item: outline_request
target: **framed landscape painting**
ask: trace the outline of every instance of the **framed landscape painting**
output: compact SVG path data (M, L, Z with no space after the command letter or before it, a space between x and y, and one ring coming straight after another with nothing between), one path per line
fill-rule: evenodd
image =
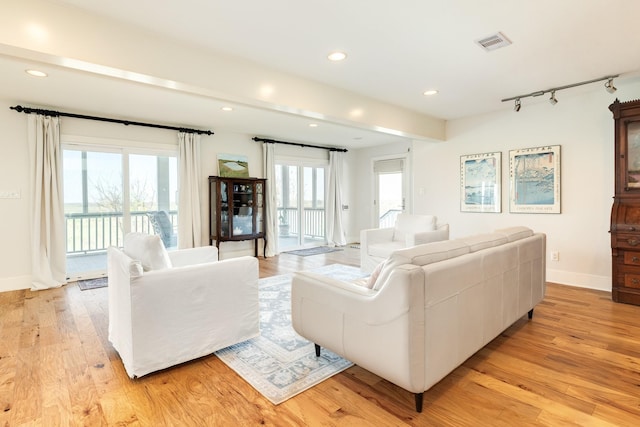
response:
M218 160L219 176L223 177L240 178L249 178L248 161L247 156L241 155L222 154L218 154Z
M465 155L460 157L460 173L461 181L460 186L461 212L501 212L501 152L479 154Z
M561 190L560 179L560 145L510 150L510 211L516 213L560 213Z

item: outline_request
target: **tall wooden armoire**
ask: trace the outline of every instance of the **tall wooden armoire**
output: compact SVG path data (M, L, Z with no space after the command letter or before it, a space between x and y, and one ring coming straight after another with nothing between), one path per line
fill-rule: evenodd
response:
M615 193L611 216L612 280L612 301L640 305L640 100L625 102L616 101L608 107L612 111L615 124Z

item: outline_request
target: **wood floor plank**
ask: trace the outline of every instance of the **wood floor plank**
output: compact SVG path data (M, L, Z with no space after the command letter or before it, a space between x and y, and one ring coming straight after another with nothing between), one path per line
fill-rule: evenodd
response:
M117 353L108 341L108 301L106 288L82 291L74 284L46 291L25 290L0 293L0 426L52 425L213 426L479 426L637 425L640 415L640 307L612 302L610 293L548 283L545 300L536 307L533 319L522 318L424 394L424 412L414 412L414 395L356 365L281 404L273 405L213 354L139 379L129 379ZM347 248L340 252L304 257L286 254L260 261L260 278L337 263L359 266L359 250Z

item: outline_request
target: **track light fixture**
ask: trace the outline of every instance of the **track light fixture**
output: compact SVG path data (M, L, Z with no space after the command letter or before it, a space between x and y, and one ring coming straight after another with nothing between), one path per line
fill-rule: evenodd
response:
M521 107L521 102L520 98L516 98L515 100L514 111L516 112L520 111Z
M500 100L503 102L515 100L514 111L518 112L521 108L521 98L534 97L544 95L546 92L551 94L549 101L554 106L558 101L555 95L556 91L575 87L601 81L606 81L605 86L608 93L613 93L617 90L613 84L613 79L620 76L618 75L611 75L596 79L590 80L558 87L541 90L525 94L507 98Z
M614 93L617 89L613 84L613 78L609 78L609 79L604 85L608 93Z

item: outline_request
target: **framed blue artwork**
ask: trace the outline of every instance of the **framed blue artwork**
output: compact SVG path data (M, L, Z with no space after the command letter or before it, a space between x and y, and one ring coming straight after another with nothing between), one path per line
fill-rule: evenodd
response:
M561 170L560 145L555 145L514 150L510 150L510 212L517 213L561 213L561 195L560 174Z
M492 153L487 153L468 155L464 155L460 157L460 199L461 203L460 210L463 212L501 212L501 152L494 152Z

